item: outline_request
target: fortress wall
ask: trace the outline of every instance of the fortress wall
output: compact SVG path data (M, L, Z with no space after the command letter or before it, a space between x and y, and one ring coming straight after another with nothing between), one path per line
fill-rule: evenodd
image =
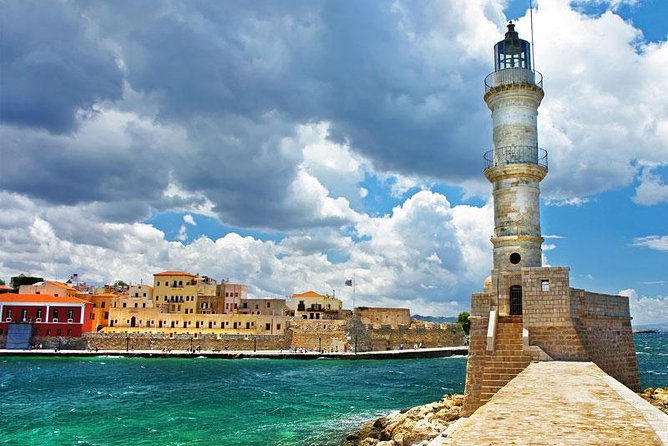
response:
M402 344L407 349L412 348L416 345L420 345L424 348L430 348L456 346L461 346L465 343L463 330L457 325L446 328L441 328L435 327L431 328L419 326L415 327L411 327L404 325L397 328L386 326L367 328L367 339L365 343L366 349L375 351L390 350L395 350L400 348Z
M256 336L232 335L220 335L222 336L204 334L196 337L189 334L177 334L172 337L166 334L154 333L132 333L128 335L124 333L114 332L110 333L87 333L83 335L85 344L80 348L120 350L130 349L139 350L161 350L165 349L182 350L199 347L204 350L224 350L226 346L231 350L251 350L255 347L259 350L274 350L287 349L290 343L288 335L260 335Z
M623 296L608 295L576 289L571 289L571 299L578 312L578 333L586 349L591 361L595 363L604 371L635 391L640 390L637 362L632 331L628 298Z

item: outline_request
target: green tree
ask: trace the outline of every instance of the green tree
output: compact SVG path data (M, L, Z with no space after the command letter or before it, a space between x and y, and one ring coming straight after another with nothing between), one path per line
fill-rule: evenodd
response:
M121 290L125 290L129 289L129 285L128 284L121 280L117 280L114 282L114 286L118 289Z
M27 276L23 274L19 274L19 276L15 276L10 278L10 286L16 290L22 285L31 285L39 282L43 282L45 280L41 277Z
M470 314L467 312L460 312L457 318L457 323L459 323L464 331L466 335L469 335L470 329Z
M1 286L5 285L5 281L1 279L0 280L0 286Z

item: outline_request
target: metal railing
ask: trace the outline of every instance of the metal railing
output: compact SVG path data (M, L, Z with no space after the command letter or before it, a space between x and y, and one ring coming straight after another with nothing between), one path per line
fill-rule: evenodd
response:
M489 151L484 154L484 170L502 165L513 164L534 164L548 169L548 153L544 149L532 146L508 146L506 147L500 147Z
M506 85L535 85L542 89L543 87L543 77L540 72L526 68L508 68L490 73L485 79L484 83L486 92L495 87Z

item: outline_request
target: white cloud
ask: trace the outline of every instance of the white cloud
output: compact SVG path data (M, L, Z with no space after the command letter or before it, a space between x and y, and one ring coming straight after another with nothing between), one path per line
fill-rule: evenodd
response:
M659 296L653 297L639 296L635 289L626 289L620 291L618 294L629 298L630 309L633 320L633 325L664 324L668 324L668 296Z
M196 226L197 224L194 218L191 214L185 214L183 217L183 219L184 223L189 225Z
M649 236L635 238L632 245L639 247L644 247L655 250L662 251L668 251L668 235L662 236L654 235Z
M0 204L23 202L23 210L17 205L17 213L12 219L0 220L0 240L4 241L0 255L0 270L6 275L30 272L54 279L67 278L74 270L87 282L106 282L117 279L150 283L153 272L165 269L181 269L220 278L230 278L248 283L254 295L284 295L312 288L324 292L336 288L350 306L350 298L343 286L343 280L356 275L357 305L381 305L406 306L425 315L454 314L468 307L470 289L479 289L491 266L491 245L488 238L492 230L491 207L451 206L445 196L428 191L421 191L412 196L386 216L376 217L360 214L352 230L362 241L355 242L342 230L331 228L313 229L289 236L278 242L261 240L230 233L216 240L201 237L189 243L167 241L162 232L147 224L108 223L82 218L82 211L76 207L62 208L55 214L24 197L0 193ZM75 232L94 233L105 239L105 243L74 242L68 239ZM196 215L185 214L177 240L187 241L188 215L195 221ZM329 261L327 253L339 252L344 256L336 262ZM60 217L69 214L65 221ZM59 220L56 225L50 218Z
M640 163L642 167L638 176L640 184L636 187L635 194L632 199L635 202L642 205L653 205L668 202L668 186L660 175L656 174L654 170L662 165L658 163ZM663 165L668 166L668 163Z

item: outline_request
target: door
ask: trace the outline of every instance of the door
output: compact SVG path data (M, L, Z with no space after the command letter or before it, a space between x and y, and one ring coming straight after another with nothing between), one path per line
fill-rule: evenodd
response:
M522 315L522 287L518 285L510 286L510 315Z

